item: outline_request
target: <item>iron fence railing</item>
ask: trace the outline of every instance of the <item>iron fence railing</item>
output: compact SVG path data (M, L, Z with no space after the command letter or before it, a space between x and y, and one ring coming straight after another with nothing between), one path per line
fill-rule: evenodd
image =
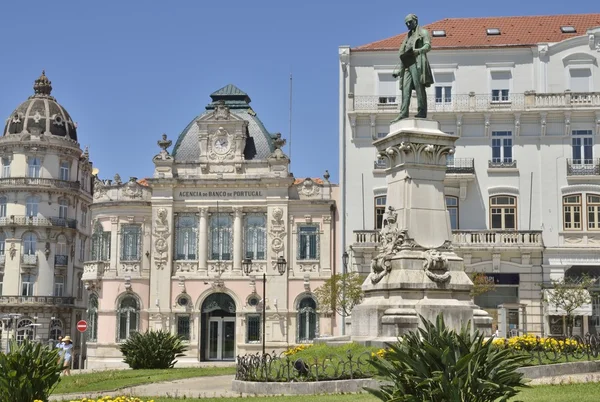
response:
M363 352L356 355L349 351L344 355L331 355L324 358L311 358L305 359L282 353L275 353L262 355L258 353L253 355L238 356L236 363L236 380L262 382L296 382L321 381L364 378L372 378L375 374L375 370L368 361L371 357L371 352Z
M454 174L463 173L467 173L473 174L475 173L474 162L474 158L454 158L447 161L446 173Z
M567 161L567 176L585 176L600 175L600 158L588 159L573 159L569 158Z

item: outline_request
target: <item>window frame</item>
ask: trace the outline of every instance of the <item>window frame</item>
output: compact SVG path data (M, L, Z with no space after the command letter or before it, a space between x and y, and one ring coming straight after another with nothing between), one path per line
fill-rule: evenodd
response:
M209 224L209 260L228 261L233 260L233 220L231 214L214 213L210 215ZM215 239L217 243L216 246L219 252L215 253ZM225 219L227 223L223 225L219 222ZM227 244L222 240L227 236ZM215 229L216 231L216 240L215 237ZM214 222L218 222L215 226Z
M67 181L71 180L70 179L70 162L64 160L59 162L59 176L60 180Z
M2 170L1 174L2 174L1 178L10 178L11 176L11 165L12 161L11 158L7 157L3 157L2 159L1 157L2 166Z
M312 343L314 339L318 337L319 333L319 324L318 303L313 294L306 294L298 299L296 311L297 309L296 319L297 323L296 327L296 338L297 343ZM311 331L310 325L311 315L314 316L315 323L314 332L311 339L310 331ZM302 307L302 303L306 300L311 300L315 307ZM305 325L305 331L308 332L303 334L301 330L302 326L302 320L306 320Z
M583 230L583 199L582 194L578 193L579 194L570 194L562 196L562 210L563 230L568 231L579 231ZM579 201L575 202L567 202L567 198L577 197ZM571 216L570 222L567 221L567 214L570 214ZM578 213L579 219L578 221L574 218ZM574 226L572 227L567 227L568 222ZM571 211L566 212L568 207ZM578 207L580 211L575 211ZM577 223L580 226L576 227Z
M302 224L298 224L297 229L297 259L301 261L318 261L320 258L320 225L317 223L304 223ZM309 237L313 235L315 236L315 249L314 253L315 254L311 253L310 246L311 241ZM306 243L308 250L308 255L304 255L302 248L303 238L307 237L307 243ZM307 229L314 229L314 231L307 231ZM303 232L308 232L305 234L301 233Z
M489 226L490 230L518 230L518 201L516 196L507 194L497 194L489 197L488 203L489 207ZM506 212L501 213L502 228L493 228L493 215L494 217L493 209L502 209L503 211L508 208L514 209L514 228L506 228L505 221ZM514 200L514 204L493 204L492 200L503 197L506 197Z
M4 218L7 217L7 211L8 197L4 196L0 196L0 218Z
M89 296L87 314L89 330L87 331L88 341L91 342L97 342L97 332L98 312L99 300L98 296L94 293Z
M26 198L26 216L29 217L36 217L39 213L39 197L35 195L31 195Z
M29 178L40 178L41 176L41 171L42 161L40 157L34 156L32 156L28 158L27 165L27 173Z
M37 253L37 242L38 238L36 233L29 231L24 233L22 238L23 244L22 254L25 255L36 255ZM26 245L29 243L29 246Z
M594 138L593 131L589 129L584 130L571 130L571 160L573 165L594 165ZM575 155L578 149L580 157L576 158ZM589 159L586 155L586 151L589 151ZM579 141L579 145L575 143Z
M199 246L198 241L198 223L199 225L198 215L194 213L177 213L175 220L175 252L173 258L178 261L197 261L198 259ZM188 219L193 218L193 222L191 226L187 225L181 226L182 219ZM182 236L190 236L186 239L182 239Z
M141 261L142 232L142 228L140 224L121 224L120 239L120 261ZM126 254L127 248L129 252ZM138 244L131 244L135 242Z
M116 315L117 323L117 343L121 343L126 341L131 336L132 332L139 332L140 328L140 316L141 308L139 300L131 294L128 294L120 298ZM124 338L121 337L121 320L123 315L125 316L126 334ZM123 303L128 300L133 300L135 304L135 307L127 306L123 308ZM135 329L132 330L131 325L133 321L135 324Z
M590 201L590 197L596 197L600 198L600 194L594 193L586 193L586 227L588 231L600 231L600 199L598 202L594 202ZM590 207L593 207L595 211L594 210L595 219L590 219ZM591 222L595 222L595 227L590 227Z
M246 324L245 339L245 343L250 344L257 344L262 342L262 314L258 313L250 313L246 315ZM250 339L250 320L256 320L256 324L258 336L254 339Z
M248 258L254 261L265 261L267 258L267 215L264 213L249 213L244 215L243 230L243 258ZM254 224L250 225L250 221L254 218L262 219L262 225ZM260 256L261 250L262 248L262 256ZM251 240L254 244L250 244Z
M92 261L109 261L111 253L111 231L104 231L102 224L98 221L96 221L92 235L91 251L91 255L90 257Z
M176 323L175 321L177 335L185 342L190 342L192 337L192 330L191 332L192 324L192 317L188 314L177 314L176 317ZM182 319L187 321L187 335L182 335L180 331L180 323Z
M445 195L445 205L450 217L450 222L452 231L453 230L459 230L460 226L459 215L459 198L455 196L449 195ZM452 214L449 213L451 209L457 211L455 212L456 220L456 228L452 227ZM454 205L448 205L448 199L450 199L455 200L456 204Z
M55 274L54 277L54 284L53 293L54 297L64 297L65 291L65 278L63 275L59 275ZM57 278L62 278L62 281L60 282L57 281Z
M29 274L21 274L21 290L20 295L24 297L30 297L34 296L36 279L35 275ZM26 277L29 280L25 280Z
M68 209L69 203L67 199L61 198L58 202L59 207L58 211L58 215L59 219L64 219L64 220L68 219Z
M387 195L379 195L374 197L374 230L381 230L383 227L383 217L385 213L387 201ZM379 204L377 203L383 199L383 204ZM380 221L377 217L381 217Z
M512 131L506 130L502 131L498 130L496 131L492 131L491 136L491 143L492 153L491 160L492 164L496 165L501 164L510 164L514 162L513 148L514 146L513 139L513 135ZM497 157L494 156L494 150L495 148L499 149L499 156ZM510 148L510 155L508 158L506 155L506 150ZM500 145L495 145L496 140ZM510 146L507 145L507 142L510 142Z

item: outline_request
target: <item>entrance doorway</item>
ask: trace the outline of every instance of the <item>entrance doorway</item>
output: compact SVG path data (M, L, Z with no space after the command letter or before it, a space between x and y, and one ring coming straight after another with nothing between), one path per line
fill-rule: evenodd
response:
M235 336L236 320L235 311L236 313L235 303L231 297L224 293L215 293L208 296L202 305L201 314L201 325L200 332L201 336L200 355L200 360L235 360L236 345Z

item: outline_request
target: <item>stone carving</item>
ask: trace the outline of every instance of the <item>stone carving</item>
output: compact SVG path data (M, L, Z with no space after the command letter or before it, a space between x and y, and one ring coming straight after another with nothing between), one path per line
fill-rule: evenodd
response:
M139 262L121 262L122 269L121 272L124 273L136 273L140 272L140 267Z
M375 284L381 281L381 279L391 271L391 258L399 252L407 236L407 230L398 228L397 223L397 213L394 207L389 206L383 217L383 227L380 232L381 239L381 243L378 249L378 253L371 263L371 273L370 278L372 283Z
M271 213L272 217L270 224L269 233L271 240L271 249L273 252L271 258L271 262L274 269L278 266L276 265L278 256L284 251L284 239L286 235L285 221L283 216L284 212L282 208L276 206Z
M403 163L407 162L438 165L446 165L447 155L453 155L455 151L454 147L434 144L413 143L401 142L399 145L386 148L385 152L380 152L378 155L379 158L388 158L390 161L392 166L394 166L394 160L398 158L397 163Z
M155 156L155 160L156 158L160 159L165 160L173 159L171 155L169 153L167 149L172 145L172 141L168 139L167 140L167 135L163 133L162 135L162 139L157 141L157 145L161 148L161 150L158 155Z
M425 260L423 264L423 268L428 278L437 283L442 283L448 281L450 278L450 273L448 270L448 262L446 257L440 252L436 250L428 250L423 253Z
M318 272L319 268L319 264L314 262L298 262L299 270L301 272L306 272L304 273L311 272Z
M16 250L15 243L13 242L11 242L11 247L10 245L9 251L11 259L12 260L13 260L16 254L17 248Z
M177 262L175 267L177 273L188 272L194 272L197 270L198 264L195 262Z
M120 175L117 173L115 174L113 179L116 185L121 185L122 183L122 181Z
M98 199L106 195L106 189L104 185L100 179L95 178L94 183L94 189L93 187L94 194L93 199Z
M158 208L157 213L157 218L155 221L154 233L155 239L154 243L155 249L154 258L156 269L162 270L165 266L167 262L169 245L167 239L170 234L169 226L167 218L168 212L166 208Z
M216 120L228 120L230 117L230 109L226 106L224 101L223 100L219 100L216 105L212 118Z
M50 248L50 244L51 243L47 242L45 244L44 256L45 254L46 260L48 260L51 252Z
M306 178L302 183L300 190L300 193L305 196L310 197L318 195L320 191L319 187L315 184L311 178Z
M234 166L230 165L210 165L209 170L210 173L233 173L234 171Z
M141 198L142 194L142 190L137 182L137 178L135 177L131 177L123 189L123 194L128 197L133 199L136 198Z
M236 152L236 142L232 138L228 131L224 127L219 127L210 137L208 157L210 160L215 161L222 162L226 160L233 160Z

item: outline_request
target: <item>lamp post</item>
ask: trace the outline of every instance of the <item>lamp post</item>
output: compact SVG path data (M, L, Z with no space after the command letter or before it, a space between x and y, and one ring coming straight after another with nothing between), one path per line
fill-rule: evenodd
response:
M264 358L266 352L265 348L266 334L266 268L264 273L263 271L263 289L262 312L262 354ZM276 263L279 274L282 275L286 272L287 268L287 262L283 256L279 256ZM252 267L253 261L249 258L245 258L242 262L243 270L246 275L249 275L252 271Z
M342 304L343 302L342 311L342 335L345 335L346 328L345 299L345 291L346 279L347 269L349 257L348 253L345 250L342 256L343 269L342 276Z

